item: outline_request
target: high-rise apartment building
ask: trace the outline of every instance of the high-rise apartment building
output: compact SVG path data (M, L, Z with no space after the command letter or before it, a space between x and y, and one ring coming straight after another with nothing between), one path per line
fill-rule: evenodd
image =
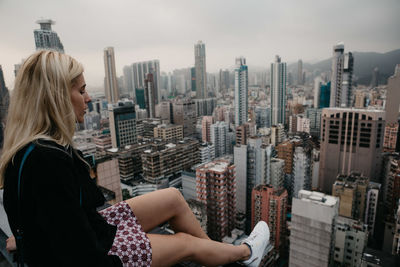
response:
M224 236L230 235L235 226L236 204L236 181L235 166L229 159L218 159L200 166L196 170L196 182L197 200L198 200L206 205L207 213L207 234L214 240L221 241Z
M357 108L361 109L364 108L365 104L365 93L363 91L359 90L357 90L355 94L355 100L354 107Z
M257 128L263 128L267 127L268 129L271 125L270 120L271 113L271 109L268 107L264 107L258 106L255 108L256 122Z
M385 120L385 112L378 110L371 110L344 108L327 108L322 110L321 128L321 145L319 179L319 185L324 192L331 192L332 186L338 174L350 175L352 171L360 172L372 181L377 181L380 176L381 164L381 153L383 145L383 135Z
M301 59L299 59L298 61L297 72L298 70L297 75L297 83L298 85L302 85L304 84L303 77L303 63Z
M34 30L34 34L36 50L44 49L48 49L55 50L61 53L64 53L64 48L57 33L52 30L51 25L54 25L55 23L56 22L50 19L41 19L35 22L40 25L40 29L38 29Z
M245 123L247 123L248 119L248 68L246 64L246 60L243 56L239 58L236 58L235 79L235 126L239 126Z
M251 221L252 228L261 220L265 221L269 225L270 229L270 242L276 250L279 250L284 243L286 236L286 213L288 201L288 196L286 191L284 188L276 189L270 185L258 185L252 190Z
M106 98L109 104L117 103L119 99L119 93L116 72L115 61L114 48L112 47L108 47L104 49L104 55L105 77L105 92Z
M275 62L271 63L270 82L271 94L270 92L271 98L271 125L284 124L286 123L285 119L286 107L286 81L287 77L286 68L286 63L281 62L281 58L277 55L275 58Z
M316 267L329 266L334 252L334 246L335 234L334 229L335 221L338 215L338 208L339 200L335 197L317 192L313 192L304 190L300 190L297 198L293 198L291 226L289 262L289 266L309 266Z
M195 102L196 108L196 114L198 117L203 116L210 116L212 115L217 103L217 99L215 98L208 98L206 99L194 99L193 101Z
M386 108L386 121L389 123L398 123L399 119L400 111L400 64L397 64L394 73L388 80L386 103L385 110Z
M400 115L399 117L400 109L400 64L397 64L395 70L394 75L388 79L388 83L385 110L386 108L386 118L385 141L385 146L386 150L391 151L400 151L400 138L399 127Z
M239 145L245 145L247 144L247 140L250 136L250 128L249 130L250 125L247 123L241 125L237 127L236 128L236 144Z
M131 74L127 75L128 80L131 76L132 82L133 90L143 90L146 86L146 82L147 74L151 73L153 77L154 94L153 97L156 104L161 103L160 82L160 64L159 60L151 60L149 61L137 62L132 64L132 65L127 67L131 69Z
M205 142L211 142L211 126L214 122L214 118L211 116L204 116L202 119L202 141Z
M209 143L201 143L199 147L200 160L200 164L203 164L211 161L215 159L215 149L213 144Z
M112 146L113 148L123 147L127 145L133 144L137 142L136 127L136 116L134 104L132 101L126 101L124 102L119 102L115 104L109 104L108 108L109 114L110 127Z
M400 143L399 130L399 123L386 123L385 128L384 140L383 149L386 152L394 152L399 150L398 147L400 146L399 141Z
M352 107L352 80L353 68L354 60L351 52L347 53L344 53L344 43L339 43L333 47L332 67L331 82L330 107Z
M262 139L258 137L252 137L248 139L247 145L236 145L234 148L234 161L237 168L236 170L237 184L237 211L246 214L246 232L250 233L251 227L251 194L254 187L260 184L266 184L270 183L271 179L270 161L272 152L271 146L264 146L262 143Z
M374 235L375 226L377 214L377 210L378 204L379 193L381 190L381 184L372 182L370 182L368 186L366 198L366 202L365 213L364 222L368 227L369 235L372 236Z
M335 225L335 249L333 257L334 265L337 266L347 266L352 267L361 266L361 260L364 250L367 246L368 238L369 233L366 225L359 221L344 217L338 215Z
M397 207L398 203L398 199L400 199L400 157L398 153L384 153L383 158L382 175L381 179L383 183L382 197L385 209L385 214L388 218L385 219L392 222L393 216Z
M187 99L179 99L174 102L173 103L173 118L172 123L175 124L183 125L184 137L194 137L196 133L196 121L197 119L196 114L195 103L193 100Z
M147 115L148 118L154 118L156 114L155 115L156 99L156 95L155 91L154 78L153 73L148 73L146 74L145 85L145 100Z
M295 148L293 159L293 183L290 188L294 188L290 195L294 197L298 197L298 192L303 189L306 190L311 190L312 176L312 165L311 156L312 148L308 146L299 146Z
M325 84L321 84L320 88L319 103L319 108L325 108L330 106L330 101L331 87L331 83L329 80L329 82Z
M285 130L283 124L279 124L277 125L272 125L271 128L271 144L275 146L276 146L284 141L286 137L285 132Z
M320 103L321 89L320 91L321 87L323 81L321 77L319 76L314 79L314 105L313 103L314 108L319 108Z
M320 137L321 118L322 110L323 109L317 108L307 108L306 111L306 116L309 120L310 124L310 134L315 137Z
M196 98L205 99L203 98L208 98L207 78L206 67L206 59L205 44L201 42L203 41L198 41L198 43L194 45L195 62L195 66L196 88Z
M219 91L222 92L227 92L229 88L230 84L230 74L228 69L224 70L220 69L219 76Z
M270 179L269 183L272 187L276 189L283 188L284 184L284 175L285 177L284 168L285 162L283 159L275 158L271 158L270 162L271 170L270 175Z
M339 206L339 215L357 220L364 221L365 210L367 197L367 193L369 181L368 178L363 176L359 173L352 173L349 175L338 175L337 179L333 185L332 195L338 197L340 201Z
M214 145L215 149L215 157L217 158L227 154L230 154L231 150L231 146L232 140L230 140L229 129L229 125L225 122L219 121L211 125L210 130L211 143Z

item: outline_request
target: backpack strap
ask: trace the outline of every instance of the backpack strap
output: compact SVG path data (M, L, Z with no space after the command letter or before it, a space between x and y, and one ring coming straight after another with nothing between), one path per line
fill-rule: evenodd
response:
M18 257L17 266L24 266L23 244L23 234L21 222L22 218L21 209L22 211L21 196L21 178L23 166L26 160L29 155L33 150L35 148L35 144L31 143L25 152L21 162L18 174L18 182L17 203L17 229L16 240L18 252Z

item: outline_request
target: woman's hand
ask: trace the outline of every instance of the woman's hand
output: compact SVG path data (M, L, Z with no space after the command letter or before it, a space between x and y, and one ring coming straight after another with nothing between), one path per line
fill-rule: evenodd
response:
M9 237L6 241L6 250L10 253L15 252L17 250L15 237L13 236Z

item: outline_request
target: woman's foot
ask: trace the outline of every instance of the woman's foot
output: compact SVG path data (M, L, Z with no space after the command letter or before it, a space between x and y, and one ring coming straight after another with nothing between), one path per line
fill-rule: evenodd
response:
M263 257L266 248L269 243L270 233L267 223L263 221L259 221L251 233L250 236L243 241L243 244L246 244L249 248L251 252L250 256L247 260L241 261L244 265L252 267L258 267Z

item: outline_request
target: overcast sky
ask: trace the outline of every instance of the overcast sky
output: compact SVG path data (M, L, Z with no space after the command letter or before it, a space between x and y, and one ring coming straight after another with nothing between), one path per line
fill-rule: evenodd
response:
M0 63L5 73L6 84L11 90L14 79L14 65L32 53L35 49L33 30L40 27L35 21L41 18L49 18L56 21L53 30L57 32L67 52L85 65L85 76L89 88L102 86L104 74L103 49L108 46L113 46L115 50L117 75L122 75L123 66L139 61L154 59L159 59L161 70L167 72L177 68L188 67L194 65L194 44L201 39L206 45L207 72L216 72L221 68L228 68L234 65L235 57L242 56L246 57L248 65L268 68L275 55L280 55L283 61L294 62L301 58L305 62L325 59L331 57L333 45L340 41L345 42L345 51L386 52L400 48L400 0L394 0L288 0L282 1L250 0L49 0L0 0Z

